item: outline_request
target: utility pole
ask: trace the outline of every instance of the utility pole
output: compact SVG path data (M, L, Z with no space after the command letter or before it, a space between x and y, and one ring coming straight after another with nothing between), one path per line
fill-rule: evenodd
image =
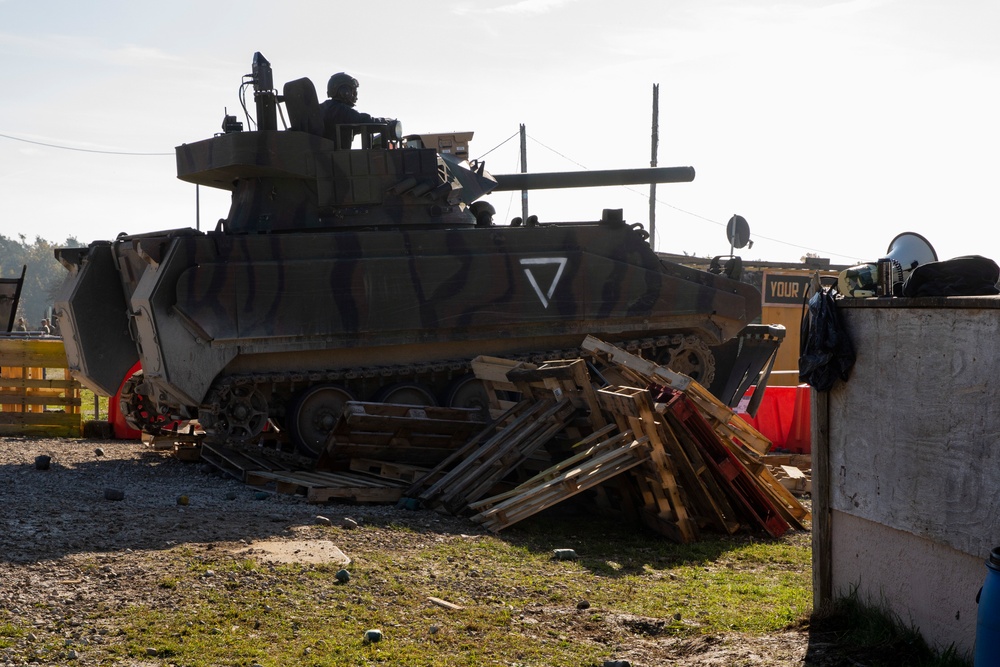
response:
M520 124L520 145L521 167L521 173L527 173L526 148L526 132L524 124ZM526 225L528 216L528 190L521 190L522 210L522 220Z
M651 133L651 161L650 166L654 168L658 166L657 162L658 148L658 107L659 91L658 84L653 84L652 128ZM656 183L650 184L649 219L649 242L652 249L656 251L655 234L656 200Z

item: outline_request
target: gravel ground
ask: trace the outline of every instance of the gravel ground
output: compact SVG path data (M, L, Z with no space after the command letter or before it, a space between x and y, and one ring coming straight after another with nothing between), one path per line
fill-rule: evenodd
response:
M359 522L387 520L449 535L478 534L482 529L466 520L422 511L401 511L389 506L316 507L295 496L276 494L260 499L258 491L239 482L207 473L199 463L183 463L167 452L155 451L137 442L58 439L0 438L0 608L16 618L30 617L34 630L0 651L0 666L35 664L90 664L87 646L110 641L114 628L79 622L102 605L118 606L154 600L159 593L156 584L166 573L168 565L159 566L155 553L181 543L208 549L243 550L259 558L298 561L335 560L355 550L376 548L369 531L364 543L354 537L359 531L339 531L344 540L335 545L316 538L315 527L317 513L339 522L347 513ZM631 655L633 665L825 665L852 664L822 657L805 629L760 638L716 637L638 645ZM58 662L47 663L33 657L33 645L57 633L68 647ZM37 469L36 456L52 457L48 470ZM132 665L152 666L166 663L153 660Z

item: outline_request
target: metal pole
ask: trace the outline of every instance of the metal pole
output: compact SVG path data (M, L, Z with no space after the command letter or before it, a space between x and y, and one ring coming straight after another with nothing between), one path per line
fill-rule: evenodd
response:
M526 132L524 124L520 124L520 145L521 167L521 173L527 173L526 148ZM528 212L528 192L526 189L521 191L522 209L522 221L527 224Z
M200 231L200 185L196 184L196 230Z
M658 105L659 91L658 84L653 84L652 128L651 133L651 161L650 166L654 168L657 167L658 144ZM649 242L652 249L656 250L655 228L656 216L656 183L650 184L649 209Z

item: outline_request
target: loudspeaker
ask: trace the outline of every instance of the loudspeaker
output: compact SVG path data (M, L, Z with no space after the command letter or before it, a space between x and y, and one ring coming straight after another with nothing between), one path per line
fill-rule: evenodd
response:
M896 236L890 243L885 257L898 263L898 268L894 263L893 270L893 282L905 282L914 268L920 265L939 260L931 244L922 235L911 232L905 232ZM898 269L902 275L894 275Z

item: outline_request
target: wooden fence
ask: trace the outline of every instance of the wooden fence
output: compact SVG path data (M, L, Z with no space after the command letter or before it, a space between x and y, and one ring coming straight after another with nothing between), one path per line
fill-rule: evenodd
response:
M80 437L82 433L81 398L81 385L69 374L63 341L58 337L9 334L0 337L0 435L22 435L56 437Z

